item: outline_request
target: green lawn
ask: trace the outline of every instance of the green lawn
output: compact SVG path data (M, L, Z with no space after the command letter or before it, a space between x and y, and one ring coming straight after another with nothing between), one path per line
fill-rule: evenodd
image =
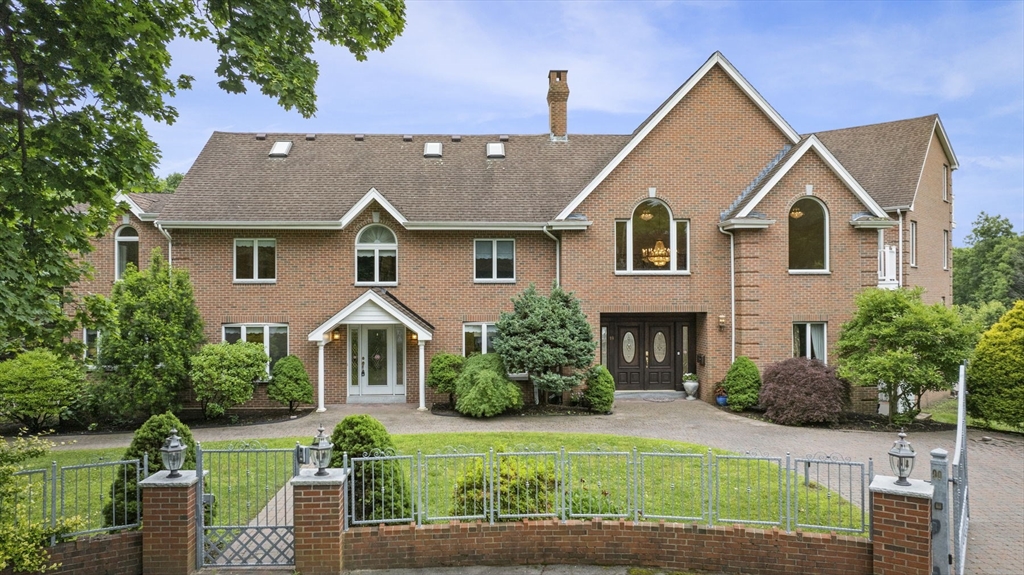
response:
M931 405L923 411L931 414L934 420L945 423L956 424L957 420L958 400L954 397ZM1003 432L1020 433L1022 432L1004 424L996 422L992 422L967 416L967 424L969 427L999 431Z

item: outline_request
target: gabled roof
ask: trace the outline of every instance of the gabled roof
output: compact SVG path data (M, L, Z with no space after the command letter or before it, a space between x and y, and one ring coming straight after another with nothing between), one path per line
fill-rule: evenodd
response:
M733 209L722 216L722 220L741 219L750 217L755 207L798 162L809 151L815 152L833 172L875 217L888 219L884 210L823 144L814 134L805 138L796 146L786 152L760 181L743 196Z
M952 169L957 169L958 163L938 115L932 114L924 117L821 132L815 134L842 163L880 205L888 209L910 208L913 204L931 142L933 133L937 134Z
M800 136L782 117L753 87L721 53L717 51L650 116L635 130L630 140L615 156L576 196L558 215L556 219L563 220L573 213L597 186L607 178L617 167L715 66L719 66L730 78L794 145L800 140Z
M472 225L502 227L540 227L548 223L628 140L630 136L574 135L566 142L551 142L549 135L512 135L504 142L505 158L487 159L486 143L499 142L499 135L465 136L454 142L452 136L418 135L407 140L401 135L386 135L318 134L311 140L304 134L269 134L258 140L256 134L215 132L174 194L167 201L158 218L163 227L283 227L342 228L352 208L373 198L406 220L407 227ZM293 142L287 157L271 158L269 152L276 141ZM425 158L423 153L426 142L443 143L441 158Z
M341 325L347 323L349 317L364 306L375 306L381 309L393 318L395 323L401 324L410 330L417 334L418 341L428 341L432 339L433 326L428 323L385 290L369 289L310 333L307 341L325 342L329 332Z
M120 198L128 203L131 211L135 216L142 220L149 220L154 219L153 215L159 213L164 205L171 195L170 193L130 193L126 194L121 194Z

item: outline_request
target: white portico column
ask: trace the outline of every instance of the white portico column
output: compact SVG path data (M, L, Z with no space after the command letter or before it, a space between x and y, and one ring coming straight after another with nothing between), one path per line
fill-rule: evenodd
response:
M318 342L318 405L317 412L322 412L326 411L325 404L325 382L324 347L327 342L323 340Z
M425 341L419 339L418 343L419 357L419 411L426 411L427 409L425 403Z

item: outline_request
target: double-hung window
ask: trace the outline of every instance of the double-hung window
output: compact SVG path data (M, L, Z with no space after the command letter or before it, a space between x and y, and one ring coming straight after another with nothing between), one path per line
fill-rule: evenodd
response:
M288 326L284 324L227 324L222 326L223 341L230 343L242 341L261 344L270 359L267 369L268 375L272 366L280 359L288 355Z
M802 322L793 324L793 357L803 357L819 360L823 362L827 362L826 351L826 328L827 324L822 322Z
M689 220L673 219L667 205L657 199L649 199L640 203L629 220L620 220L615 222L615 273L685 273L689 271Z
M495 323L463 323L464 347L464 356L468 357L475 354L494 353L494 343L497 338L497 331Z
M234 239L234 278L235 282L271 283L276 281L276 239Z
M474 280L478 282L515 282L515 240L479 239L474 241L474 255L475 267Z
M377 284L392 285L397 285L397 239L393 231L382 225L374 224L363 229L358 235L356 241L356 285L373 285Z

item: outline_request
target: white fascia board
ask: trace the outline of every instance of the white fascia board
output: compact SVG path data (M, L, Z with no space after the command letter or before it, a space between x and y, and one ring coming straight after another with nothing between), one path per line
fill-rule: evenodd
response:
M940 118L938 116L936 119L935 129L938 133L940 141L941 142L950 162L949 166L951 171L959 168L959 163Z
M342 229L341 223L337 221L216 221L166 221L158 219L154 222L167 229L259 229L312 230L335 230Z
M362 213L371 202L375 201L379 204L401 225L406 226L407 220L383 195L374 188L372 188L344 214L340 221L342 229L348 226L358 215Z
M746 218L757 205L809 150L814 150L839 179L855 194L862 203L875 217L887 217L885 212L821 142L815 135L811 135L804 142L762 187L758 192L737 215L737 218Z
M757 218L733 218L719 223L719 227L724 231L744 229L766 229L777 221Z
M308 341L317 342L324 341L326 334L345 322L350 315L367 303L371 301L385 310L400 323L417 334L418 341L428 341L432 339L432 333L411 319L403 312L374 291L371 288L309 334Z
M553 229L587 229L594 222L577 220L569 222L564 221L544 222L431 222L427 221L421 222L409 222L405 225L406 229L424 231L444 231L448 230L459 231L541 231L547 226Z
M635 149L713 67L718 64L726 73L769 119L795 144L800 141L800 136L782 117L753 87L721 53L716 51L669 99L656 114L599 173L572 201L565 209L556 216L556 220L565 220L613 170Z
M139 219L142 220L145 212L128 196L123 193L117 193L113 198L116 203L125 202L129 207L129 211Z

